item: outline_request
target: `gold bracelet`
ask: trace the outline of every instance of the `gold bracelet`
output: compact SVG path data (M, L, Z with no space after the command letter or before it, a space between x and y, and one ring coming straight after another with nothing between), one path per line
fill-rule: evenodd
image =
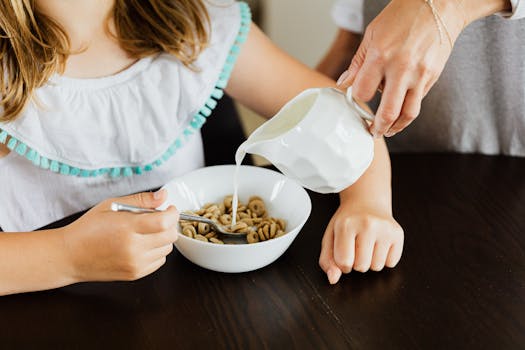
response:
M453 42L446 24L439 13L435 5L433 0L424 0L425 2L430 8L432 12L440 37L440 44L443 44L444 38L446 33L451 49L453 46Z

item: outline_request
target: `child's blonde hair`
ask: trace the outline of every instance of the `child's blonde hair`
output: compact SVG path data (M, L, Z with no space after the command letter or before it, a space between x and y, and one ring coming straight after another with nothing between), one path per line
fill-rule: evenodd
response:
M54 73L60 73L64 71L66 60L70 52L70 43L66 33L57 22L39 12L35 7L35 0L1 0L0 8L0 106L3 110L0 121L14 120L23 110L35 89L45 84ZM203 0L115 0L115 5L108 19L113 19L116 30L115 37L122 49L135 58L150 56L160 52L167 52L175 56L186 65L191 65L208 41L208 31L209 19Z

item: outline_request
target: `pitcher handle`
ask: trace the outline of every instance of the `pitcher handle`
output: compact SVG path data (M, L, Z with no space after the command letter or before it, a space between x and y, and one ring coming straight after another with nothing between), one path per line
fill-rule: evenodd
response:
M346 98L348 102L352 105L360 116L364 119L373 123L375 116L369 112L359 105L359 103L354 99L352 95L352 90L350 86L347 90L346 94Z

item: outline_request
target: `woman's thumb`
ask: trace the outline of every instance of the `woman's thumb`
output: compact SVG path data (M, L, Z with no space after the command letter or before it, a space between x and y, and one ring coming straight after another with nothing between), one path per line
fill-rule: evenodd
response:
M366 47L362 42L352 60L351 63L347 70L343 72L336 82L337 86L342 89L346 89L354 83L355 79L365 60L366 54Z

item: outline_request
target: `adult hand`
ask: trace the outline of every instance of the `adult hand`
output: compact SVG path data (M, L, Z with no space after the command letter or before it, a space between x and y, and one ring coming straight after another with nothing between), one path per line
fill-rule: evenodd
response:
M366 102L372 99L378 90L382 90L382 96L375 120L370 127L371 133L376 137L393 135L408 126L419 114L422 100L439 77L450 55L453 44L465 26L473 20L509 7L509 2L504 0L434 0L430 2L425 0L392 0L388 5L368 26L361 44L348 69L341 76L337 82L341 89L352 85L353 96L357 99Z
M175 207L170 207L166 210L161 212L139 214L126 212L113 212L110 208L112 201L148 208L154 208L162 204L166 196L165 191L155 193L141 193L125 197L106 200L93 208L80 218L63 229L63 235L75 276L75 281L92 281L135 280L151 273L156 270L165 263L166 257L172 250L177 237L179 214Z

